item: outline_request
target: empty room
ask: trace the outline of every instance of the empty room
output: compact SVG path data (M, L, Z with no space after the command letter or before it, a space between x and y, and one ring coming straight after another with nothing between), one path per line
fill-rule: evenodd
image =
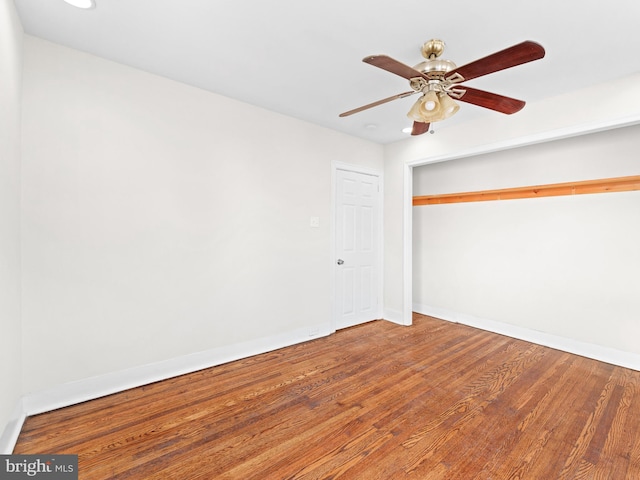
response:
M637 33L638 2L526 2L517 6L498 0L447 5L415 0L352 2L149 0L0 0L0 377L0 478L38 478L29 468L59 468L60 478L393 479L640 479L640 37Z

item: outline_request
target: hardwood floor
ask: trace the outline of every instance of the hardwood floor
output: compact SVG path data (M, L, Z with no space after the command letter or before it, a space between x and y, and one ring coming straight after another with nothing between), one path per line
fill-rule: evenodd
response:
M14 453L78 453L80 479L263 479L454 479L458 480L535 479L640 479L640 373L487 332L415 314L414 327L403 327L379 321L341 331L334 335L26 419Z

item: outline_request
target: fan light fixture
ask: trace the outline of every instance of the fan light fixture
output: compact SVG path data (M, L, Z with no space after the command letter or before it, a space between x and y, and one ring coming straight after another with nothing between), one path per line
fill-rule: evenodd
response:
M426 123L430 123L440 121L448 118L454 115L459 109L459 105L452 100L445 92L441 92L437 93L432 90L427 90L422 96L413 106L407 115L411 119L417 122Z
M95 8L95 1L93 0L63 0L67 3L78 8L86 9L90 9Z

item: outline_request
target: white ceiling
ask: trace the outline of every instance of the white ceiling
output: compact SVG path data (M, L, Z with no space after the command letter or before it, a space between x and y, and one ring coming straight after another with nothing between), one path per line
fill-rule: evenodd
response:
M26 33L319 125L376 142L386 143L407 138L400 130L412 123L405 115L416 97L402 99L344 118L337 118L339 113L410 89L407 80L361 62L364 56L383 53L411 66L422 60L419 48L429 38L440 38L448 44L443 56L460 66L525 40L533 40L545 46L546 58L470 81L467 85L531 102L640 71L640 1L636 0L522 0L460 0L454 3L420 0L96 0L96 9L80 10L60 0L14 0ZM473 118L502 114L464 103L455 117L435 125L435 130L449 128ZM248 121L247 130L257 127Z

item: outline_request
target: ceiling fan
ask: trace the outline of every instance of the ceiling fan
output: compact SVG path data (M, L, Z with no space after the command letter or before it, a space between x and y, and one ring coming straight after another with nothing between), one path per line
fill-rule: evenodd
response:
M431 123L443 120L452 116L460 109L454 99L507 114L512 114L522 109L526 105L524 101L461 85L461 83L478 77L543 58L545 54L544 48L536 42L526 41L482 58L458 68L453 62L438 58L443 53L445 45L441 40L433 39L423 44L421 52L426 60L413 67L408 66L386 55L376 55L365 57L364 62L398 75L409 80L412 90L377 101L340 114L339 117L345 117L382 104L419 93L423 93L406 116L414 121L411 135L419 135L428 131Z

